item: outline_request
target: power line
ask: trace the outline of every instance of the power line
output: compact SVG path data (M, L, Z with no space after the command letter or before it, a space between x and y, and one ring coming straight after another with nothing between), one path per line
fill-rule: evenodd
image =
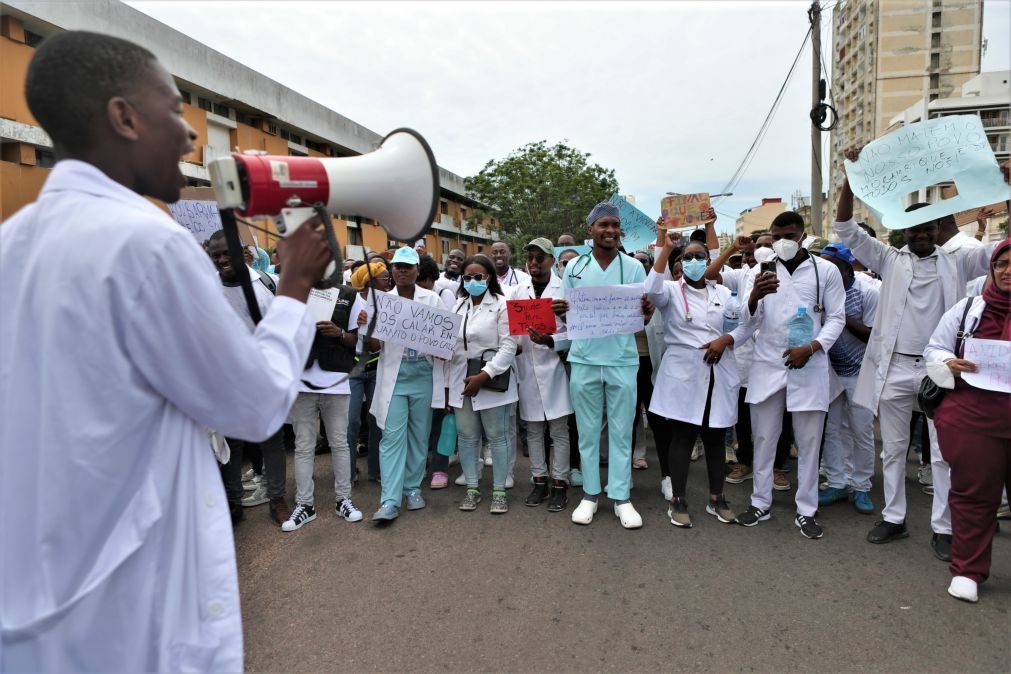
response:
M801 56L812 33L812 28L810 25L807 33L769 111L766 116L755 138L741 162L729 181L719 192L725 193L731 193L743 177L769 127L786 89L791 80Z

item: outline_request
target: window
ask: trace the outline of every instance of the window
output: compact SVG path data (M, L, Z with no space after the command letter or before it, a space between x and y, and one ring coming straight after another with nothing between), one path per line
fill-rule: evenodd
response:
M939 58L939 53L932 53L930 56L930 70L936 70L940 67Z
M361 235L358 229L349 228L346 230L347 234L347 245L361 245Z
M940 37L940 33L933 33L931 37L931 48L938 48L941 46Z
M931 73L930 76L930 82L929 87L931 90L935 90L939 88L939 73Z
M35 150L36 160L36 165L42 168L52 168L55 163L55 157L53 152L49 150L37 147Z
M249 126L255 126L254 122L255 118L251 117L246 113L242 111L236 110L235 113L235 121Z
M188 91L180 90L180 96L184 103L191 104L191 95Z
M441 244L442 256L443 260L447 259L449 255L450 247L450 241L447 239L441 239Z
M42 42L46 38L36 33L26 30L24 31L25 43L30 47L38 47Z
M212 104L210 100L206 98L202 97L198 97L198 107L206 111L212 111Z
M329 154L329 146L322 143L317 142L310 139L306 139L305 143L306 147L313 151L320 152L325 154Z
M215 103L213 106L213 113L226 118L230 118L230 110L227 106Z
M940 11L934 11L932 14L932 28L941 28L941 17L942 15Z
M440 213L444 215L448 215L449 214L448 203L445 201L440 201Z
M292 132L289 139L290 141L300 145L303 144L302 140L303 140L301 136L297 134Z
M290 134L286 129L282 128L280 130L280 137L284 140L290 140Z
M267 133L271 135L278 135L278 128L276 124L272 122L267 122Z

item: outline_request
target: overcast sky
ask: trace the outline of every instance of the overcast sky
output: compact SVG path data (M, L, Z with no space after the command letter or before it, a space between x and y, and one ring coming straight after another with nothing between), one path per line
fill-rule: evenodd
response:
M615 170L622 193L635 195L640 209L656 217L663 192L720 192L746 153L779 89L808 28L807 2L369 2L130 2L132 6L381 134L400 126L414 127L428 139L441 166L462 176L475 174L488 161L534 140L564 141L592 155L591 160ZM717 202L719 230L732 229L736 215L767 197L789 198L795 191L810 194L810 137L811 55L808 46L760 150L732 197ZM1009 69L1011 5L1007 0L985 0L984 36L989 42L983 70ZM823 18L823 55L831 63L830 11Z

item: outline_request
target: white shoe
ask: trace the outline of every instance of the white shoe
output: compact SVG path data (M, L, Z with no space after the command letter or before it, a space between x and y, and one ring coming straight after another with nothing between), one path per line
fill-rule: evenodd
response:
M461 473L461 475L455 480L454 484L458 486L466 486L467 484L466 478L465 474Z
M954 576L952 579L948 589L948 593L955 598L972 603L976 603L978 599L977 583L969 578L962 576Z
M242 474L241 479L244 482L252 481L256 474L254 470L251 468Z
M241 499L241 503L243 507L254 507L268 502L266 484L259 483L255 489Z
M493 461L492 456L490 448L486 446L483 450L483 457L485 466L493 466Z
M508 475L506 479L505 486L506 489L512 489L515 485L514 479L513 475Z
M737 463L736 452L735 448L730 445L725 445L725 463Z
M703 454L704 450L704 446L702 445L701 440L697 440L693 448L690 459L691 461L695 461L699 459Z
M573 512L572 517L572 521L577 524L586 525L591 523L598 507L597 502L582 499L577 507Z
M244 491L255 491L263 482L263 476L254 473L251 477L247 478L243 474L243 480L242 484ZM247 473L252 472L251 468Z
M665 500L668 501L672 500L673 498L672 486L670 476L664 478L661 482L661 492Z
M642 527L642 518L631 503L624 503L622 504L615 504L614 508L614 512L620 521L622 526L627 529L634 529Z
M918 482L920 485L933 486L932 469L931 465L924 465L919 468L917 474Z
M335 511L338 517L352 523L362 521L363 515L360 510L355 507L350 498L344 498L337 501L335 505Z
M455 465L459 463L459 454L455 453L449 457L448 461L448 465L451 466Z

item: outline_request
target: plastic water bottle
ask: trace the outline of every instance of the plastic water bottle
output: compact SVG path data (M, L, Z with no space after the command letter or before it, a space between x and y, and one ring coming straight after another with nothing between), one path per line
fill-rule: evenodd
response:
M814 338L813 329L813 322L811 318L808 314L805 306L799 306L795 315L790 320L788 324L788 342L790 348L794 348L809 345Z
M731 296L724 307L723 316L723 333L727 334L733 331L739 326L742 309L741 305L738 299L737 292L732 292Z

